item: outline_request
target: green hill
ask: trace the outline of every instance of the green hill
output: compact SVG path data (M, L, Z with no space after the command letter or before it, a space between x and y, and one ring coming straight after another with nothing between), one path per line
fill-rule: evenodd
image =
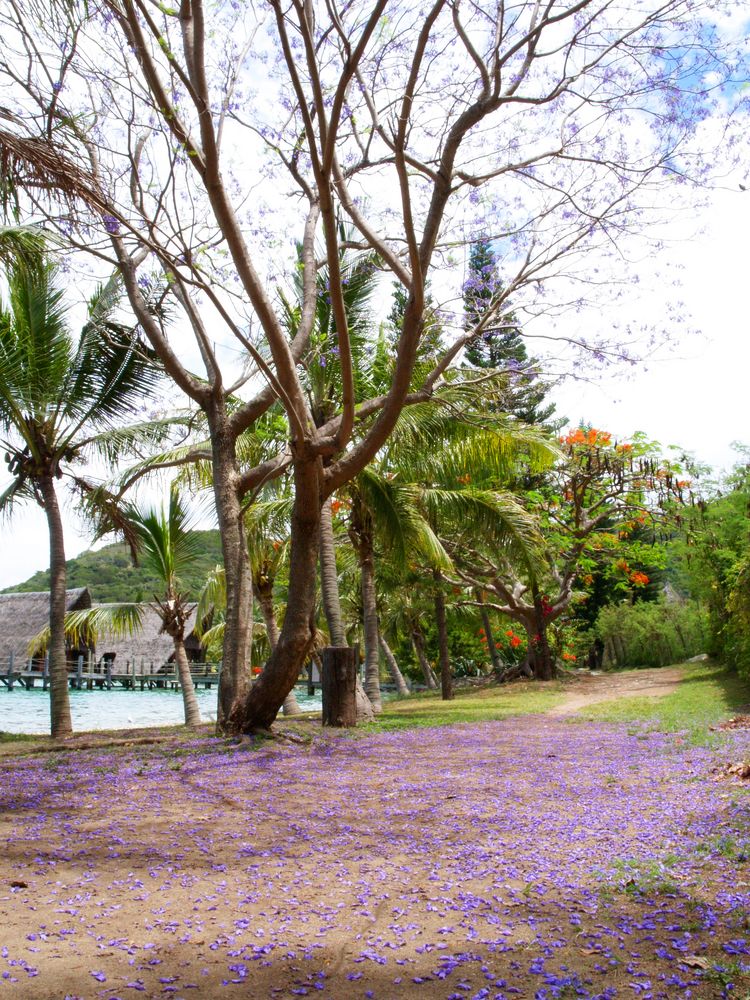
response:
M149 600L161 591L157 578L141 567L133 567L127 546L121 543L114 543L95 551L90 550L67 562L67 588L88 587L94 603L105 603ZM183 590L191 600L196 598L210 571L218 564L222 563L221 543L218 531L196 531L200 547L191 564L190 571L183 576ZM4 592L25 592L49 590L49 571L39 571L24 582L7 588Z

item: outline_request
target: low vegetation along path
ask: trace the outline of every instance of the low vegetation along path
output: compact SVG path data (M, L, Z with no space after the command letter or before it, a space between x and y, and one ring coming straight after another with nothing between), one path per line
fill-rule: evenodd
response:
M548 715L394 733L301 736L252 746L207 739L165 745L137 745L4 757L0 816L2 849L0 994L34 1000L59 998L218 997L444 998L448 1000L574 997L711 1000L750 992L743 969L750 961L747 798L742 781L722 774L722 764L750 753L750 730L731 731L719 751L634 726L587 723Z

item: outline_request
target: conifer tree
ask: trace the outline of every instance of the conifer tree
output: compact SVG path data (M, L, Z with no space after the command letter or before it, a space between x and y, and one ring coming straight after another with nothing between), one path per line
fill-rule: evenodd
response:
M510 378L507 397L503 409L529 425L541 425L549 422L555 410L555 405L544 401L550 387L540 378L536 362L529 358L518 322L513 313L501 314L491 321L464 351L465 360L477 368L506 370ZM496 254L489 239L481 236L471 247L468 266L468 276L464 285L464 329L470 331L496 304L504 292L498 271Z

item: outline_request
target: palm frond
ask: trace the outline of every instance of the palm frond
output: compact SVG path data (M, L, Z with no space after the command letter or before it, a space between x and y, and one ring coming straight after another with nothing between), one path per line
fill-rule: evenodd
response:
M178 426L190 426L192 415L176 413L164 418L136 422L129 425L112 427L79 442L79 447L89 450L112 466L128 455L140 455L142 447L151 449L165 445ZM154 461L152 456L148 461Z
M57 268L44 255L15 262L7 272L9 299L0 319L0 421L7 426L25 422L32 437L36 426L57 424L60 412L66 404L67 374L74 356L74 344L66 323L62 289L56 285Z
M99 633L106 632L118 637L130 636L139 631L142 626L143 606L133 603L120 603L69 612L65 614L64 625L66 639L73 645L95 644ZM50 634L48 625L29 641L28 650L30 656L37 655L48 647Z
M441 488L428 488L423 491L422 503L430 521L441 525L439 532L442 537L452 533L456 549L460 551L462 534L470 545L491 552L501 551L507 558L525 565L533 574L541 571L543 564L543 541L536 518L523 508L516 497L504 491L477 489L452 490Z
M372 467L364 469L357 480L356 486L372 515L378 535L392 560L403 565L414 555L421 555L432 567L450 569L452 564L447 552L420 509L421 489L415 484L405 484L378 474Z
M172 486L167 509L149 508L143 511L130 506L128 513L129 518L138 537L139 549L143 554L144 559L159 576L170 596L178 587L180 574L197 554L200 546L198 537L192 530L192 520L183 503L177 488Z
M15 504L26 500L35 499L35 495L32 487L26 480L20 479L15 479L0 495L0 518L7 518L11 517L15 508Z
M195 633L202 639L212 631L214 627L202 631L202 623L209 621L217 615L222 613L226 607L226 578L224 567L217 564L209 573L200 592L196 613L196 622Z

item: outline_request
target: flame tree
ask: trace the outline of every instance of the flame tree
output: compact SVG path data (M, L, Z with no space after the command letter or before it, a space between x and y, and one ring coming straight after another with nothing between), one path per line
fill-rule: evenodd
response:
M527 505L537 514L544 539L543 569L534 571L496 551L483 549L464 537L454 540L455 558L461 582L490 596L483 604L515 621L525 630L528 646L527 663L536 679L549 680L555 676L556 666L549 638L549 628L571 605L577 584L587 582L592 565L608 564L630 588L643 588L649 583L648 575L630 565L634 561L627 543L636 526L641 539L655 534L680 506L690 483L680 478L677 467L659 457L657 447L639 436L633 442L615 443L609 433L590 428L575 428L559 440L564 456L555 469L540 478L537 488L526 494Z

